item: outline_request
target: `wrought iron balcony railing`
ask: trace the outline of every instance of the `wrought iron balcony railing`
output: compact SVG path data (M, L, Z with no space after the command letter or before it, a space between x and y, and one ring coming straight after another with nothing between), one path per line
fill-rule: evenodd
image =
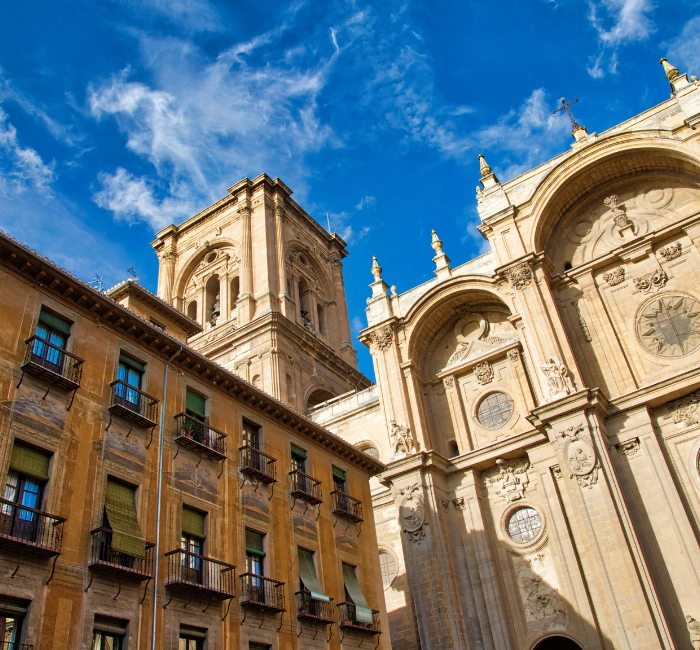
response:
M336 490L330 493L332 498L332 512L336 515L352 522L359 523L363 521L363 515L362 502L340 491Z
M218 598L223 600L236 597L235 588L235 566L180 549L176 549L165 554L168 562L168 572L165 586L174 591L201 595Z
M31 644L25 644L16 642L0 641L0 650L33 650L34 646Z
M153 549L155 545L151 543L145 543L145 558L139 558L116 551L112 548L112 530L107 528L98 528L91 531L92 539L91 555L89 565L92 569L125 577L132 577L139 580L143 580L153 577Z
M372 634L381 634L379 612L376 610L372 610L373 623L367 623L358 621L356 617L356 608L355 604L347 602L337 604L340 614L340 627L363 631Z
M241 597L240 604L243 606L253 607L278 612L286 611L284 595L284 583L252 573L245 573L240 576L241 580Z
M50 556L60 555L63 536L63 526L65 519L42 511L27 507L5 499L0 499L0 543L10 546L17 550L30 550Z
M226 458L226 435L204 423L184 413L180 413L175 416L176 422L176 434L175 441L180 444L190 447L217 460L222 460Z
M82 375L82 367L84 360L62 348L38 336L34 335L25 341L27 346L24 361L21 366L22 370L45 378L52 383L74 391L79 388Z
M297 617L301 619L308 619L328 623L335 622L333 601L332 597L329 602L320 601L312 598L310 591L302 590L295 593L297 604Z
M319 504L323 502L322 495L322 489L321 482L311 476L304 473L298 470L295 470L289 473L290 477L290 492L293 497L304 501L314 505Z
M109 384L112 390L111 397L110 412L121 416L145 427L154 427L158 419L158 399L130 385L124 381L119 379Z
M273 483L277 481L276 476L276 459L249 445L245 445L239 449L241 455L240 466L241 472L252 476L261 482L266 483Z

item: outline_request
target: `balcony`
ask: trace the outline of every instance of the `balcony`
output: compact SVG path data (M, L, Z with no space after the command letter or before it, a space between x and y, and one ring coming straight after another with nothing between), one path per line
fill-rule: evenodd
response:
M298 470L295 470L289 473L291 486L290 492L293 497L313 505L319 504L323 502L322 497L322 491L321 482L310 476Z
M21 367L22 370L44 378L51 383L73 391L77 390L80 386L83 360L64 349L53 344L46 340L35 335L25 341L27 346L24 361Z
M325 623L335 623L333 600L332 598L329 603L311 598L311 592L302 590L295 593L297 604L297 617L301 619Z
M5 499L0 499L0 545L9 548L18 553L28 551L47 556L58 556L61 552L64 518L56 516L34 509L27 507Z
M245 573L240 576L242 588L240 605L243 606L256 608L277 613L286 611L284 596L284 583L251 573Z
M236 597L235 588L235 566L183 550L177 549L165 554L168 564L168 573L165 585L171 591L188 595L209 597L224 600Z
M138 558L113 550L111 543L111 529L103 528L98 528L91 531L92 539L91 557L89 563L90 568L99 572L140 581L152 578L153 574L153 549L155 545L151 543L145 544L145 558Z
M330 493L332 498L332 513L339 517L355 523L363 522L363 517L362 502L340 491L335 490Z
M111 392L111 403L109 407L110 414L116 414L139 425L149 428L156 425L158 418L158 400L151 396L131 386L122 380L116 380L110 384Z
M183 413L175 415L177 433L174 441L184 446L190 447L196 451L217 461L226 459L226 435L219 431L198 420Z
M33 650L34 646L31 644L25 644L14 642L0 641L0 650Z
M372 610L373 623L367 623L361 622L356 619L356 606L352 603L344 602L337 605L340 612L340 628L350 629L367 633L374 635L381 634L379 612L380 611Z
M276 459L249 445L245 445L239 449L241 455L240 466L240 471L245 475L251 476L261 482L267 484L276 482Z

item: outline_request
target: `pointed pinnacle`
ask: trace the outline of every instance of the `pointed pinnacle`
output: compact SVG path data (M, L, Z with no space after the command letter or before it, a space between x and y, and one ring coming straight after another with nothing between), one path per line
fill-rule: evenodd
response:
M482 178L487 176L493 174L491 167L487 163L484 158L483 154L478 154L479 163L480 167L480 171Z
M376 256L373 256L372 266L371 271L374 277L375 281L381 281L382 268L380 267L378 262Z
M671 81L679 76L679 70L669 63L665 58L661 58L660 61L664 69L667 79Z

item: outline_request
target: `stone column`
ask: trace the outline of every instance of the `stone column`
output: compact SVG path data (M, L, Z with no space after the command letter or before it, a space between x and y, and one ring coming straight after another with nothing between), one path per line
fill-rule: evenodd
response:
M451 420L459 447L460 455L473 449L474 445L467 426L467 419L461 397L459 384L454 375L448 375L442 378L450 411Z
M337 328L337 335L340 340L340 355L342 359L354 367L357 367L356 354L352 346L351 336L342 270L342 263L338 257L331 262L333 287L334 294L332 298L336 305L335 312L336 316L335 323L326 322L327 330L330 331L332 327Z
M253 315L254 305L252 293L253 289L252 254L251 221L251 209L249 200L244 199L244 203L239 210L241 217L241 251L240 274L240 290L238 302L238 325L239 327L249 322Z
M284 207L279 198L277 196L274 207L275 231L276 254L277 260L277 270L279 282L279 290L278 294L279 302L279 309L282 314L289 318L292 311L292 305L289 304L289 296L287 292L287 276L285 258L284 227Z
M173 294L174 289L173 285L175 272L175 266L178 255L172 250L164 253L160 260L158 295L170 304L177 306L175 303L177 296Z

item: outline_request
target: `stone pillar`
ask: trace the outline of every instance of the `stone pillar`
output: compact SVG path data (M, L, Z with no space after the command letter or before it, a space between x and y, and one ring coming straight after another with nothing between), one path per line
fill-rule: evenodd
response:
M252 293L253 287L252 249L251 226L251 209L249 200L244 199L244 203L239 210L241 217L241 251L240 274L240 289L239 298L237 302L238 308L238 325L239 327L249 322L253 315L254 305Z
M339 258L335 258L331 263L332 272L333 290L334 294L331 298L335 301L336 307L334 310L336 317L332 324L327 318L326 325L326 329L330 332L332 328L336 329L339 340L339 353L342 359L352 366L356 368L357 364L356 353L352 346L351 336L342 269L342 263Z
M279 311L285 316L290 318L293 308L289 301L290 297L287 292L287 275L285 259L285 249L283 224L284 220L284 207L279 198L276 198L274 207L275 229L275 234L277 270L279 282L279 290L278 294L279 302Z
M175 306L175 301L177 297L174 294L174 283L175 267L177 259L177 254L173 251L167 251L162 255L160 259L159 280L158 295L163 298L166 302Z
M454 375L448 375L442 378L446 396L449 406L452 423L459 448L460 454L470 451L475 446L467 426L467 419L461 397L459 384Z

